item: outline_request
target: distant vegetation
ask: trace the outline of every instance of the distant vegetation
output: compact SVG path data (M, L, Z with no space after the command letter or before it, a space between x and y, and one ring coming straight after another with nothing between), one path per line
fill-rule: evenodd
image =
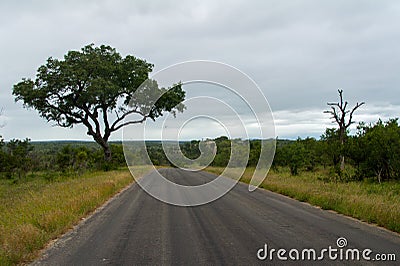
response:
M58 142L32 142L28 139L22 140L15 139L8 142L1 141L0 158L0 176L4 179L9 179L15 182L30 178L37 176L42 176L49 180L56 178L59 173L73 172L82 173L87 170L112 170L125 165L125 160L122 149L122 145L117 143L113 143L109 146L115 154L111 161L104 161L103 156L103 151L93 142L70 142L66 141Z
M320 139L310 138L291 140L277 140L276 151L272 167L276 172L283 168L288 168L291 174L295 176L302 172L312 172L322 168L328 170L326 181L342 182L355 181L360 181L364 179L370 179L380 182L392 180L400 180L400 128L397 119L391 119L384 122L380 120L373 124L366 124L361 122L358 126L356 134L351 136L346 135L346 140L342 146L338 134L338 130L333 128L328 128ZM215 139L217 147L217 154L211 166L216 166L225 167L229 159L230 153L231 140L225 137ZM261 140L249 140L250 150L249 160L247 166L256 167L261 147ZM182 152L188 156L194 158L200 154L198 148L198 140L181 144ZM341 170L341 156L346 157L346 166ZM158 162L164 164L168 163L165 157L160 156ZM160 155L162 151L160 146L158 152Z
M391 119L384 122L380 120L373 124L359 123L355 136L347 136L344 145L341 145L337 129L328 128L320 139L310 138L291 140L277 140L277 146L272 168L277 171L282 168L289 168L292 175L298 175L301 171L310 172L320 168L327 169L329 174L325 177L326 181L359 181L365 179L370 179L380 182L391 180L400 180L400 128L397 119ZM52 179L52 173L63 172L80 172L91 169L102 170L110 170L126 165L121 142L113 142L109 145L113 153L113 159L109 162L103 160L103 151L93 142L30 142L28 138L24 140L12 140L6 143L1 140L0 158L1 162L0 169L2 178L15 180L30 176L36 172L47 172L46 177ZM217 153L210 166L225 167L229 161L231 150L231 144L238 140L230 140L226 137L214 138L217 148ZM146 143L148 155L155 165L173 166L166 157L161 142L151 141ZM183 154L189 158L194 159L200 156L199 141L195 140L188 142L181 142L180 147ZM249 140L250 152L247 166L256 166L261 148L261 140ZM139 165L144 163L143 155L146 151L137 149L130 152L133 163ZM340 170L342 153L346 160L346 165L344 169Z

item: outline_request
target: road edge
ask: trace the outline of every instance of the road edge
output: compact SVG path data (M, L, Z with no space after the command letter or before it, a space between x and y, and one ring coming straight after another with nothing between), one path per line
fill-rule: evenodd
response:
M72 235L76 232L82 227L84 226L97 216L105 209L114 201L119 198L128 190L137 184L133 178L132 182L120 190L112 196L101 205L94 210L78 221L70 228L68 230L57 237L51 240L40 250L35 258L30 262L26 265L42 265L39 263L47 258L46 253L53 248L55 248L59 242L68 241Z

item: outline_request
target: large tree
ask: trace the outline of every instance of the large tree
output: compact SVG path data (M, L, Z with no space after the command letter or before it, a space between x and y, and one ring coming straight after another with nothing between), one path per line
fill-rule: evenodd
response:
M350 125L354 123L353 118L353 114L358 108L364 104L364 102L359 103L357 102L355 106L350 110L348 110L348 102L343 100L343 90L338 88L339 98L339 102L335 103L327 103L327 105L331 107L331 110L324 111L324 113L332 114L331 115L332 122L337 124L339 128L338 129L338 135L341 148L340 149L340 170L343 171L345 166L345 144L347 136L348 129Z
M154 119L162 115L165 111L170 112L183 111L183 102L185 95L180 84L175 84L170 88L159 88L156 81L147 82L147 86L151 95L156 91L161 97L149 106L132 98L140 85L149 78L149 73L153 70L153 65L132 55L122 56L112 47L103 45L97 47L92 44L84 47L79 51L69 51L62 60L49 57L46 63L38 68L35 80L25 79L13 86L13 93L16 101L22 101L25 107L37 109L39 114L48 121L54 121L58 126L71 128L75 125L82 124L87 127L87 133L103 148L105 160L111 160L111 152L108 142L112 133L127 125L144 122L147 118ZM146 88L140 92L140 97L146 97ZM132 114L136 114L135 119L127 120Z

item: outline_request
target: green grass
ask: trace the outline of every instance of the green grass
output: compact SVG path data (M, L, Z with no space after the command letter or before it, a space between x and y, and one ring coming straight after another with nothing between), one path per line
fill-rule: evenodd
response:
M353 217L366 222L373 223L393 231L400 233L400 182L385 182L381 184L373 182L365 181L343 183L325 182L328 171L320 170L313 172L303 172L298 176L291 176L287 169L283 169L278 172L271 171L260 187L266 189L294 198L300 201L306 202L324 209L333 210L339 213ZM247 183L250 181L254 168L247 168L240 181ZM216 174L220 174L224 168L214 167L209 167L205 170Z
M0 265L11 265L25 263L33 260L49 241L63 234L115 194L125 187L133 182L133 178L127 169L107 172L89 172L78 175L66 175L59 174L49 180L44 172L37 174L36 178L28 178L15 184L7 180L0 180ZM148 171L148 167L136 167L134 176L140 176Z

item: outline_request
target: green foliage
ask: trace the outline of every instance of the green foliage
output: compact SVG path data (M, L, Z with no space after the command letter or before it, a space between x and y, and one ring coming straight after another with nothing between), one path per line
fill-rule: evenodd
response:
M322 152L319 144L317 140L314 138L307 137L307 138L303 140L299 139L299 140L302 144L304 148L304 166L307 172L308 171L314 171L316 167L316 166L321 164L321 158L320 156Z
M97 148L90 148L90 142L87 146L78 145L74 146L70 144L63 146L57 154L57 158L56 161L58 166L58 170L64 172L74 171L81 172L87 169L98 169L106 171L114 170L122 166L126 165L123 151L122 144L110 144L110 148L113 155L112 160L108 161L103 161L103 151Z
M199 147L200 141L197 140L193 140L189 142L185 142L181 144L181 150L183 155L188 158L193 160L198 158L200 155L200 151Z
M85 169L89 166L93 164L92 163L89 159L90 151L87 147L82 146L74 147L70 145L66 145L58 152L56 161L58 166L61 171L81 170Z
M276 147L274 159L272 164L272 168L276 171L279 171L279 167L282 167L287 166L286 161L286 159L285 146L290 144L294 141L288 140L281 140L277 139L276 143ZM250 166L256 166L257 160L258 162L258 157L255 157L254 160L256 162L250 164ZM253 149L253 147L251 150L250 158L252 157ZM252 143L255 141L250 141L251 147L252 147ZM260 150L261 148L261 143L262 142L258 141L256 142L260 142Z
M147 152L149 155L151 161L154 165L171 166L173 165L169 162L169 161L164 152L163 149L161 142L148 142L150 143L146 143L146 146Z
M376 177L379 182L391 179L400 179L400 128L397 119L391 119L385 123L380 120L374 125L359 124L357 134L352 143L352 156L358 165L359 175L366 177Z
M117 170L118 168L122 166L126 166L126 163L123 151L123 147L121 143L117 143L119 144L110 144L111 153L113 154L112 159L108 161L103 160L103 153L101 150L97 150L93 155L91 159L91 165L93 165L95 169L97 169L105 171Z
M261 150L261 140L254 140L250 141L250 152L249 157L248 166L256 166L258 162L260 156Z
M28 171L32 169L32 160L30 156L33 149L29 139L22 140L16 139L12 139L8 143L4 144L2 140L1 142L2 150L1 154L2 160L1 170L5 173L7 178L15 178L20 179L26 175Z
M292 143L288 145L283 148L283 152L285 155L285 162L287 166L289 166L291 174L294 175L298 175L299 173L299 169L305 165L306 161L306 150L303 143L300 138L297 141Z
M215 157L212 163L213 166L227 166L230 158L231 156L231 141L226 136L222 136L213 140L215 141L217 148L217 152Z
M295 141L287 140L277 140L275 157L272 167L275 171L282 169L289 168L292 175L298 175L302 172L312 172L319 168L325 168L327 175L321 179L326 181L341 182L360 181L364 179L374 180L380 182L400 179L400 128L396 118L385 122L379 121L374 124L366 125L362 123L358 126L357 134L348 138L343 146L339 142L337 130L328 128L319 141L313 138L299 139ZM32 143L27 140L12 140L8 144L0 139L0 168L1 176L16 179L26 176L27 171L62 172L70 172L76 175L88 169L114 170L127 164L131 166L145 164L147 153L154 165L173 166L164 153L161 141L146 141L146 151L139 145L130 145L129 150L125 150L127 157L126 162L121 142L113 142L109 144L113 156L110 161L103 161L103 150L92 142L54 142ZM224 136L202 143L213 142L217 145L216 156L210 165L215 166L226 167L231 159L230 167L247 166L244 165L247 143L251 147L247 167L253 167L257 165L261 147L261 140L254 140L244 141L239 139L231 140ZM184 155L191 159L199 159L201 142L197 140L187 142L180 142L180 148ZM339 158L344 145L345 153L347 163L344 169L340 169ZM203 162L199 162L200 165L206 165L207 157ZM50 174L48 179L52 181L54 174Z
M322 146L321 148L323 152L322 151L323 156L323 160L325 164L329 164L334 166L338 165L340 161L341 147L342 146L340 142L339 136L339 132L337 129L333 128L327 128L324 134L321 136Z
M94 142L75 142L71 141L51 142L37 142L31 143L29 139L23 140L13 140L6 143L0 139L0 158L1 162L0 169L0 177L11 179L15 182L22 181L21 178L35 178L42 175L46 180L51 181L61 174L81 175L88 170L112 170L127 166L126 165L122 144L117 142L110 143L110 148L114 155L111 161L104 161L103 152ZM30 170L31 174L27 174ZM136 151L136 154L141 152Z

